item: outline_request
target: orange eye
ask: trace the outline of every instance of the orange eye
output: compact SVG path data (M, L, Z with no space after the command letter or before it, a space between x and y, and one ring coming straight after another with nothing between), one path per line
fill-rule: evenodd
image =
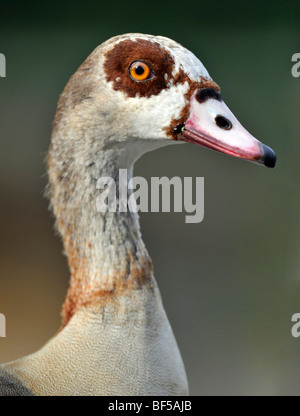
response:
M150 79L154 76L153 72L148 65L141 61L135 61L130 65L129 70L130 77L135 81L145 81Z

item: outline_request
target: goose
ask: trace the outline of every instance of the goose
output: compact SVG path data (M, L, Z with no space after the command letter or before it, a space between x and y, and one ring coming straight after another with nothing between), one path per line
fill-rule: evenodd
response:
M7 395L187 395L189 391L186 373L179 349L165 311L153 271L152 263L141 236L138 212L98 212L95 201L101 192L96 186L99 177L111 177L118 183L118 169L127 169L128 180L133 176L133 163L145 153L169 144L189 142L272 168L277 161L274 151L254 138L240 123L222 100L219 86L214 82L201 62L194 54L180 44L166 37L134 33L130 33L111 38L96 48L81 65L70 79L60 97L54 121L47 163L48 168L50 204L56 219L56 226L62 239L70 270L70 284L62 309L62 324L60 329L42 348L32 354L0 366L0 395Z

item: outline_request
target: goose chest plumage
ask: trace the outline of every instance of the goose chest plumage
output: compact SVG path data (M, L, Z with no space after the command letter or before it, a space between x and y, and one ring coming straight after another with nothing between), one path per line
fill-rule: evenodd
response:
M211 78L202 63L188 50L176 42L165 37L140 34L126 34L110 39L96 48L72 76L59 99L48 156L49 196L56 219L56 226L62 238L71 274L70 286L62 310L62 327L38 352L0 366L0 395L188 395L188 384L183 362L163 305L154 275L151 260L141 237L138 214L133 212L98 212L95 201L100 192L95 185L100 177L111 177L118 183L118 169L127 169L129 179L132 175L134 162L144 153L172 143L190 142L273 168L276 161L274 152L250 135L241 125L222 100L219 87Z

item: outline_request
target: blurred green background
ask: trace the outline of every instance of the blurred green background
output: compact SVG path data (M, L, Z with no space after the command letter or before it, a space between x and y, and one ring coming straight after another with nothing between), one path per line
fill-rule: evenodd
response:
M191 394L225 395L238 394L300 394L300 340L291 336L291 316L300 310L300 214L300 165L298 161L300 150L300 119L299 115L300 79L291 76L291 56L300 50L300 1L186 1L172 1L152 2L29 2L1 2L0 27L0 52L5 54L7 61L7 78L0 78L0 190L1 194L0 217L0 312L7 316L7 338L0 338L0 362L11 360L36 350L55 333L60 324L60 309L67 289L69 274L60 239L53 232L53 219L47 209L49 204L42 194L46 184L44 159L48 149L52 123L58 98L69 77L96 46L112 36L128 32L138 32L164 35L175 39L194 52L202 61L215 81L221 86L223 99L240 121L253 135L276 151L279 163L274 171L193 145L172 146L147 154L136 164L135 176L205 176L205 218L201 224L185 224L184 213L144 213L141 219L143 236L153 260L156 278L186 366Z

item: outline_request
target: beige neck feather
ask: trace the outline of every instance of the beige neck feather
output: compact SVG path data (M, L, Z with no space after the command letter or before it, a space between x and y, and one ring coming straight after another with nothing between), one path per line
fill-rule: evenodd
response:
M140 289L142 285L153 285L152 263L141 237L138 214L130 212L118 212L119 202L117 197L117 212L110 212L102 213L97 211L96 201L101 191L96 188L97 180L101 177L110 177L114 179L118 190L119 182L119 169L127 169L129 181L132 175L132 166L135 159L140 155L141 149L137 143L118 144L106 150L101 149L91 156L91 151L87 155L87 159L75 154L74 147L61 156L61 148L62 144L58 137L54 135L49 155L48 164L51 204L57 220L56 224L63 240L64 249L67 256L71 273L71 282L63 308L63 327L67 324L71 317L84 305L101 300L105 303L111 296L119 296L126 290L133 290ZM130 151L129 147L137 147Z

